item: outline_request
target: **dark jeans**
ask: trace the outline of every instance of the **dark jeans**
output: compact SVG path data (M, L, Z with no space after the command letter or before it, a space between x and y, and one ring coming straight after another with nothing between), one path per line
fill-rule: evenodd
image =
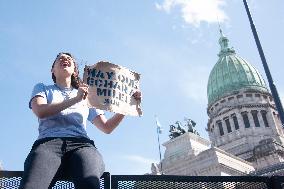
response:
M86 138L65 137L67 138L48 138L35 141L31 150L25 161L23 177L19 189L47 189L53 187L57 179L62 179L72 181L74 184L76 189L100 189L99 179L104 171L104 163L101 155L96 148L93 141Z

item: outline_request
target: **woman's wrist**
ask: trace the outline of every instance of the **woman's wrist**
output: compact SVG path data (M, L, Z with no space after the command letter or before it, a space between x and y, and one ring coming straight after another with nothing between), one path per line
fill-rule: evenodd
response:
M78 95L73 98L75 101L77 103L83 100L83 98L79 95Z

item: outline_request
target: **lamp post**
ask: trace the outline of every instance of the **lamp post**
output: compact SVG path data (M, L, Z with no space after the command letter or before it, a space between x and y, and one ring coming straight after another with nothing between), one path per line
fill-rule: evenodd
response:
M272 77L263 51L262 48L256 29L251 16L248 5L246 0L243 0L244 5L248 16L252 32L255 40L260 57L266 74L270 89L275 102L276 108L278 111L280 119L282 124L282 129L284 126L284 113L282 104Z

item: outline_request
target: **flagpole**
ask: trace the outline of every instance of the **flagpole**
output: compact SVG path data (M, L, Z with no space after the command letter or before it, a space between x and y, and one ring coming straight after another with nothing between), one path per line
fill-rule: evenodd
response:
M158 141L159 153L160 165L161 169L161 173L163 176L162 160L161 153L160 140L159 135L161 131L161 127L160 129L161 126L156 115L155 116L157 128L156 131L157 129L157 137Z
M159 136L159 130L157 126L157 134L158 138L159 150L160 166L161 168L161 174L163 174L162 164L161 155L160 141Z

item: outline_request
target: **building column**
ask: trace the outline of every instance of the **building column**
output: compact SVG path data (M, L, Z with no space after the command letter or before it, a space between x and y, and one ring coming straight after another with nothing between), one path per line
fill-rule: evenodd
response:
M250 126L250 129L251 127L254 131L255 130L255 126L253 117L251 111L248 111L247 113Z
M244 132L245 128L244 122L240 111L238 112L236 112L236 116L239 124L239 129L241 133Z

